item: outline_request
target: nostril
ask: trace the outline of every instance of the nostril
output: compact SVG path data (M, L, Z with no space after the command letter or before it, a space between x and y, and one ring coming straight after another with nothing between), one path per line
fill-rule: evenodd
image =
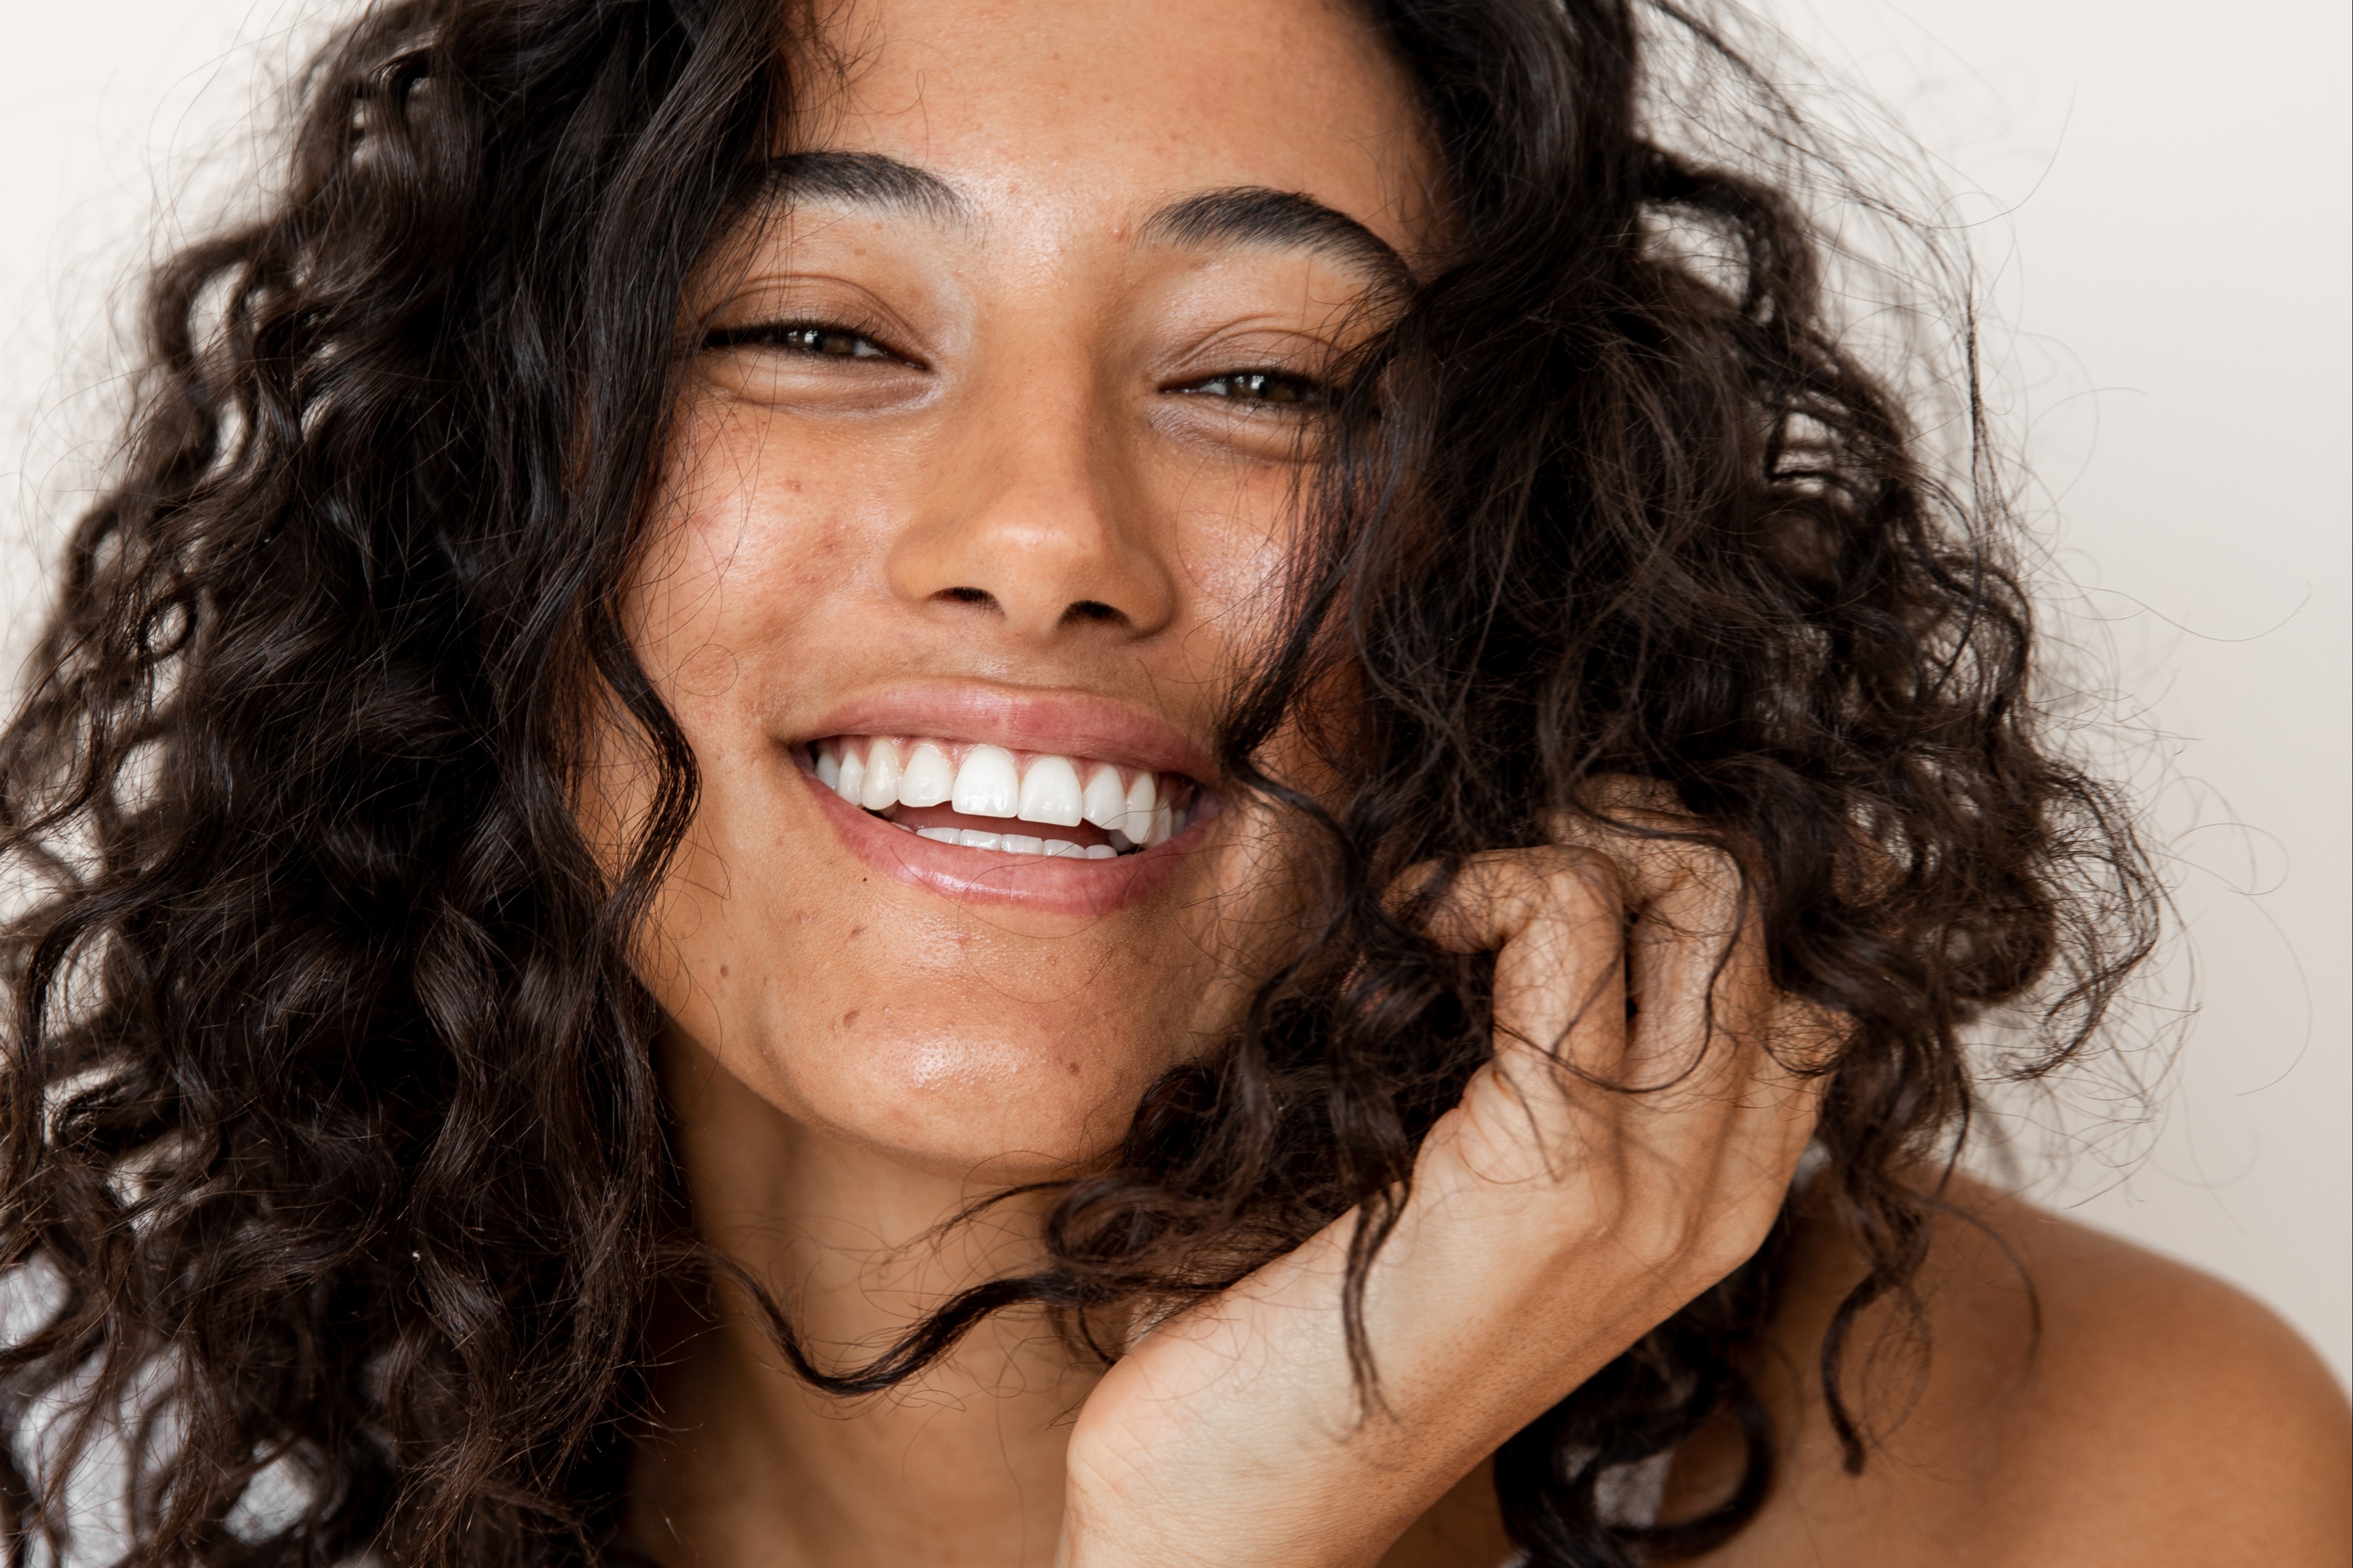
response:
M970 586L953 586L937 591L932 595L934 599L955 603L997 607L996 597L987 590Z
M1126 619L1124 613L1111 605L1095 600L1081 600L1071 603L1064 611L1062 618L1067 622L1073 620L1097 622L1123 621Z

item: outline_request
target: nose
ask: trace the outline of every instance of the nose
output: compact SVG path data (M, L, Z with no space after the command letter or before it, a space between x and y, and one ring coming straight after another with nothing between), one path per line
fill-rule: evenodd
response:
M889 555L889 581L895 595L933 614L987 618L1017 640L1041 645L1080 637L1140 638L1166 627L1176 611L1176 584L1141 487L1131 481L1099 401L1083 394L1045 401L1006 388L973 400L986 409L960 424L917 515L897 537Z

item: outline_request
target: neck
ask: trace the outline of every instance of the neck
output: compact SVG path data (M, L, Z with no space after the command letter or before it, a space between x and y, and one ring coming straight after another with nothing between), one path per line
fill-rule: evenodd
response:
M788 1372L760 1310L733 1288L713 1288L706 1303L681 1311L654 1389L656 1434L639 1445L630 1473L628 1531L661 1562L849 1568L949 1561L1043 1568L1054 1560L1069 1421L1099 1373L1037 1314L988 1317L943 1362L892 1390L853 1399L822 1394ZM663 1065L699 1237L749 1269L784 1308L810 1358L828 1374L856 1370L955 1290L1029 1265L1044 1202L1000 1205L973 1224L940 1228L987 1187L907 1165L812 1130L780 1112L691 1046L676 1044Z

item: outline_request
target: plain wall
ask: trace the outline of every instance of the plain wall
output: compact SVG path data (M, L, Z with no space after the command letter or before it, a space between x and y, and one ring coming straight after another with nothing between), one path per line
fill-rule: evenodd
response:
M1955 197L1940 215L1976 251L1997 421L2030 461L2029 509L2052 632L2115 689L2108 727L2084 741L2134 784L2179 900L2183 924L2101 1068L2010 1104L2024 1170L2045 1200L2236 1281L2291 1318L2345 1376L2353 1352L2353 1184L2348 997L2348 754L2353 752L2348 370L2348 225L2353 225L2348 17L2343 0L2262 0L2234 7L2044 0L1788 0L1771 12L1831 74L1864 84L1916 135ZM11 662L22 650L60 517L108 454L119 367L110 335L138 258L251 188L248 114L263 84L284 79L327 7L297 0L9 0L0 83L0 602ZM2125 1072L2151 1085L2145 1100L2112 1097Z
M1979 268L1989 394L2032 472L2027 515L2048 562L2046 627L2086 655L2079 668L2117 681L2108 731L2085 742L2137 789L2182 917L2138 1007L2119 1030L2122 1056L2019 1106L2022 1145L2044 1201L2236 1281L2295 1321L2345 1378L2353 1332L2353 13L2338 0L2263 0L2222 9L2167 0L1780 0L1772 13L1827 71L1865 83L1937 160L1953 199L1940 216L1967 233ZM2144 1125L2102 1124L2122 1068L2153 1082Z

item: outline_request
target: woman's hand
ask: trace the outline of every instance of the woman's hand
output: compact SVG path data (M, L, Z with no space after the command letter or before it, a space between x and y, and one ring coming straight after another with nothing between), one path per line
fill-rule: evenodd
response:
M1503 1441L1756 1251L1772 1225L1815 1120L1815 1081L1794 1068L1836 1038L1829 1016L1772 991L1757 924L1728 858L1686 844L1583 832L1561 847L1480 856L1427 918L1431 937L1456 952L1495 951L1495 1054L1426 1139L1399 1226L1371 1269L1365 1310L1382 1405L1366 1412L1350 1380L1339 1300L1353 1214L1208 1303L1163 1324L1110 1371L1082 1409L1071 1438L1061 1557L1065 1568L1356 1568L1372 1563L1437 1499ZM1665 1086L1628 1094L1609 1083Z

